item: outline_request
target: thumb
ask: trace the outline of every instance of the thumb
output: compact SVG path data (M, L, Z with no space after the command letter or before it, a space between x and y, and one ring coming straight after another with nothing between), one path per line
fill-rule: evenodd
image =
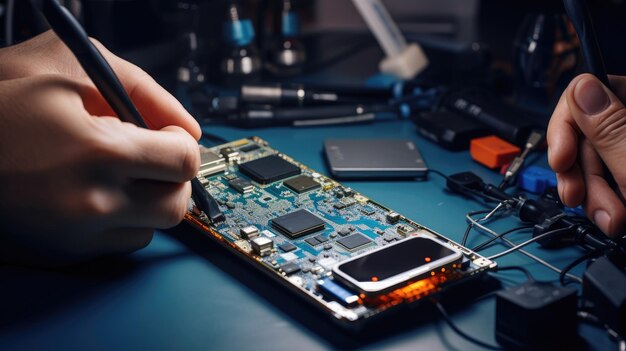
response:
M572 80L566 92L566 97L569 109L577 125L610 170L620 188L622 194L626 194L626 143L626 110L623 103L605 86L591 74L584 74Z

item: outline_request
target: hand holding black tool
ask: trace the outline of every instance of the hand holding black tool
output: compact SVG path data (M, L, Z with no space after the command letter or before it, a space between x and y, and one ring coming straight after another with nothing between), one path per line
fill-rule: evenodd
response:
M43 13L53 30L72 52L105 99L121 120L134 123L142 128L148 128L147 125L110 66L102 55L89 39L85 31L77 20L62 6L55 0L43 0L40 5ZM217 203L195 177L192 181L192 197L197 206L213 221L223 220L224 216L218 207Z
M597 77L603 84L611 89L604 63L593 25L592 18L585 0L564 0L565 10L573 25L579 38L582 55L587 71Z

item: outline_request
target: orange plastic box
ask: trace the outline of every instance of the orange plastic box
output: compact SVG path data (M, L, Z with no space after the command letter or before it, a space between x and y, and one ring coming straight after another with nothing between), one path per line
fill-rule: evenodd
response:
M470 144L470 152L472 159L492 169L502 167L503 164L509 163L521 152L520 148L492 135L490 136L473 139Z

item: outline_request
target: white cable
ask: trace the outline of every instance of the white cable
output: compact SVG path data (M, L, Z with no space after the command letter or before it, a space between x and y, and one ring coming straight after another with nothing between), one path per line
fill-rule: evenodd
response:
M551 270L561 275L561 270L555 266L533 254L524 250L520 249L518 251L523 254L546 267ZM472 224L474 226L488 233L493 236L499 235L492 230L479 223L472 218L466 215L466 217ZM511 247L517 246L516 244L508 239L503 237L498 238ZM582 279L570 273L566 273L566 276L582 284Z
M15 0L7 0L6 6L5 23L5 45L8 46L12 45L13 41L13 30L14 10Z
M554 235L571 229L571 226L566 228L556 229L542 234L532 238L522 243L512 247L511 248L497 254L491 256L486 259L493 260L506 255L520 249L521 248L535 242Z

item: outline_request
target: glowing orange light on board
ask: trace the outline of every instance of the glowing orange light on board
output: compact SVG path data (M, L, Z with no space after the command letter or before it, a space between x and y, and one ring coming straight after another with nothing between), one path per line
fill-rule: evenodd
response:
M425 262L429 263L427 262L431 262L431 258L429 257L425 257L424 259L425 261Z
M371 276L371 281L376 282L380 279L379 278L375 276L373 276L372 278Z

